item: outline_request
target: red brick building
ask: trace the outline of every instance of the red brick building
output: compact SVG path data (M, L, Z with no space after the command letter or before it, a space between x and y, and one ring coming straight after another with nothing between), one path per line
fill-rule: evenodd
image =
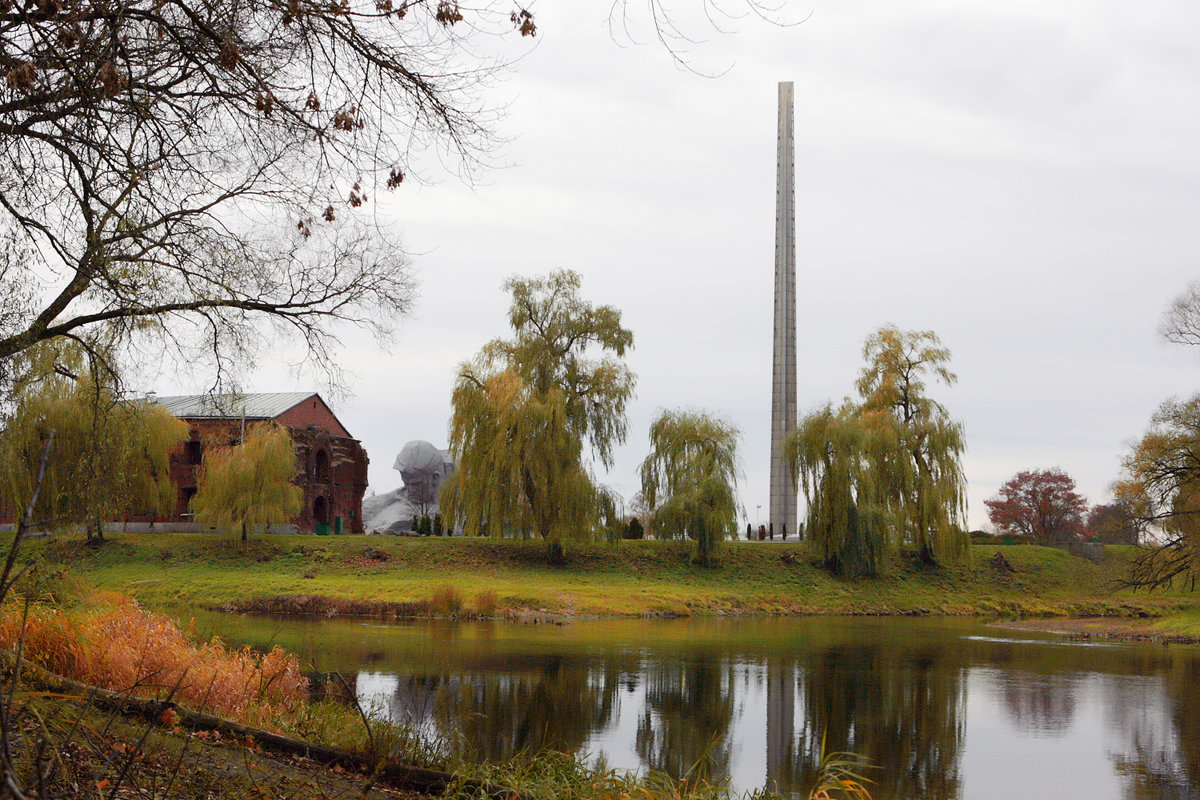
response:
M270 420L287 427L295 447L299 469L293 482L303 490L304 512L292 522L300 533L363 533L362 502L367 484L368 456L358 440L353 438L317 393L264 393L215 398L207 395L158 397L153 400L190 425L189 437L171 456L171 478L179 492L175 512L169 519L157 521L179 524L192 522L188 504L196 492L196 472L207 446L238 443L244 430Z

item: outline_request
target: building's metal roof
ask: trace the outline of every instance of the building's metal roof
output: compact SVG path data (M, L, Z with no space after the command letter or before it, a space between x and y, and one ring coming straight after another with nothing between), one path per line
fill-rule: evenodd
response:
M253 418L272 419L282 414L305 400L316 396L315 392L286 392L282 393L255 393L232 395L194 395L158 397L153 401L164 407L177 418Z

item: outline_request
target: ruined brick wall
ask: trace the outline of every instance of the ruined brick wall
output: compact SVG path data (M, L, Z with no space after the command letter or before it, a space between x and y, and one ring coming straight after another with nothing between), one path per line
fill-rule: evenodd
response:
M336 427L326 428L315 424L302 427L287 423L297 454L298 470L293 482L303 490L303 511L293 522L301 533L314 533L319 523L327 523L334 532L341 517L343 533L363 533L362 501L367 485L368 456L358 441L345 434L345 430L321 402L317 408L304 409L294 415L291 410L277 419L282 423L287 419L298 421L314 418L333 422ZM170 454L171 478L179 493L174 515L163 521L182 522L191 520L187 505L196 488L196 472L205 447L228 444L238 441L241 431L241 420L187 419L190 428L189 439ZM247 429L262 424L263 420L246 420ZM150 521L132 517L133 521Z
M318 523L328 523L335 533L338 519L342 520L342 531L346 533L363 533L362 501L367 485L367 472L369 460L365 451L357 440L316 426L301 428L288 427L296 446L300 472L297 482L305 489L305 509L296 522L302 532L315 531Z
M289 429L297 454L298 470L293 482L303 489L304 510L293 522L301 533L313 533L321 522L329 524L331 531L335 531L340 517L343 533L363 533L362 500L366 490L369 458L359 442L352 438L325 403L315 395L283 413L275 420ZM184 420L190 427L188 438L170 454L170 478L177 491L176 507L169 516L156 518L144 515L130 515L125 521L137 523L165 522L182 523L193 521L187 505L196 490L196 473L206 448L216 445L229 445L240 441L243 421L235 419L189 418ZM0 524L15 522L15 511L0 496ZM247 429L264 423L262 419L248 419L245 423Z

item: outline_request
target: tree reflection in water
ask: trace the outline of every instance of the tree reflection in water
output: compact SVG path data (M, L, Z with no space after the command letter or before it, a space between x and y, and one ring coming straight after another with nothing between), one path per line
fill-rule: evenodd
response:
M637 724L636 749L646 767L680 777L686 775L714 782L728 778L731 752L730 728L734 710L731 666L729 660L715 653L696 653L681 661L660 662L645 677L645 704Z
M1124 789L1126 800L1194 800L1200 779L1200 656L1191 653L1184 657L1176 657L1153 678L1139 681L1113 681L1117 685L1107 692L1114 721L1110 728L1122 732L1126 741L1124 748L1111 756L1116 771L1124 780ZM1147 703L1148 696L1154 693L1166 694L1158 703ZM1164 706L1170 711L1166 716L1154 713Z
M858 752L874 761L872 795L879 800L959 800L969 773L981 760L995 767L1019 756L1019 769L991 771L992 788L973 783L972 797L1007 798L1005 790L1068 774L1085 776L1089 799L1170 800L1198 796L1200 769L1200 649L1080 645L980 629L969 622L882 620L742 620L729 622L623 623L571 632L511 631L495 638L473 635L436 642L411 631L359 678L360 697L373 685L386 693L385 714L418 722L484 758L506 758L520 751L555 750L606 756L612 765L731 780L738 791L769 784L785 793L803 794L815 782L822 750ZM972 730L970 755L965 761L968 683L974 696L970 713L984 723ZM1029 739L1042 739L1044 746L1027 748ZM1054 752L1080 759L1066 764ZM362 665L361 648L349 656Z
M814 785L820 764L822 741L827 752L854 752L868 757L876 767L869 776L875 783L871 792L878 797L941 800L960 796L959 760L963 743L965 694L960 661L944 648L909 649L891 642L873 645L847 645L813 653L796 663L801 701L795 764L768 765L768 778L786 792L798 792Z
M591 732L607 725L612 718L616 694L620 687L621 668L617 662L586 663L560 656L550 656L501 675L491 670L427 676L400 678L388 712L395 719L409 719L419 724L432 722L436 730L450 745L489 759L509 758L518 753L551 750L570 753L581 751Z
M1033 736L1061 736L1068 730L1074 718L1077 701L1077 692L1080 675L1073 673L1059 673L1042 674L1014 671L1004 682L1004 704L1010 718L1017 727Z

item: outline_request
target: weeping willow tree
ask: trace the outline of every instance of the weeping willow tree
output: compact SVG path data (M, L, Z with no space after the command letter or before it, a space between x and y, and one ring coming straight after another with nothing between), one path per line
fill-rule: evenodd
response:
M44 439L54 429L54 442L33 517L39 524L54 528L82 527L90 543L103 541L103 522L135 515L164 515L174 508L177 494L169 475L169 454L187 435L187 425L156 404L120 398L111 378L71 364L54 357L56 369L31 372L15 391L12 410L0 439L0 482L7 505L24 509L33 493Z
M890 519L880 474L873 467L892 444L893 427L879 414L864 414L859 406L848 402L835 412L830 405L805 417L785 442L785 454L808 501L807 531L810 538L820 549L826 567L836 574L855 576L874 575L881 571L895 543L889 531Z
M219 526L228 530L240 530L242 542L247 541L249 529L270 524L290 522L303 511L303 491L291 481L297 474L297 459L291 437L287 429L273 422L251 426L242 442L229 446L206 447L203 461L197 473L197 491L190 503L196 521Z
M955 559L965 553L965 483L960 460L964 449L962 425L950 419L944 407L927 396L925 378L928 373L950 386L956 378L947 368L950 355L932 332L905 332L886 326L870 336L864 346L865 367L857 383L862 403L847 402L835 412L830 405L804 418L785 442L786 455L809 502L807 529L822 551L827 565L838 574L875 575L885 566L887 555L897 547L912 547L926 564Z
M603 502L584 460L591 459L606 467L612 464L612 448L626 436L625 407L633 392L634 377L620 360L632 345L632 333L620 325L620 312L610 306L595 307L579 297L580 279L573 271L557 271L545 278L512 278L504 285L513 297L508 317L515 336L489 342L472 362L462 365L453 392L450 446L458 464L454 479L444 484L440 500L444 512L462 525L466 535L506 536L531 531L545 541L551 562L563 561L565 539L590 535L598 523Z
M608 486L596 486L598 509L597 534L612 545L620 542L626 529L626 524L624 518L624 500L618 491Z
M965 448L963 426L950 418L945 408L927 395L926 375L952 387L958 378L949 370L950 354L933 331L901 331L889 325L869 336L862 350L867 363L857 383L865 414L890 415L894 432L890 452L881 453L881 483L902 544L915 548L923 562L931 563L962 557L969 543L965 534L966 498L961 456Z
M720 542L735 531L738 428L727 421L696 412L664 411L653 423L650 430L651 452L641 466L642 495L648 505L653 508L652 527L660 537L689 538L696 542L696 562L706 566L712 565Z

